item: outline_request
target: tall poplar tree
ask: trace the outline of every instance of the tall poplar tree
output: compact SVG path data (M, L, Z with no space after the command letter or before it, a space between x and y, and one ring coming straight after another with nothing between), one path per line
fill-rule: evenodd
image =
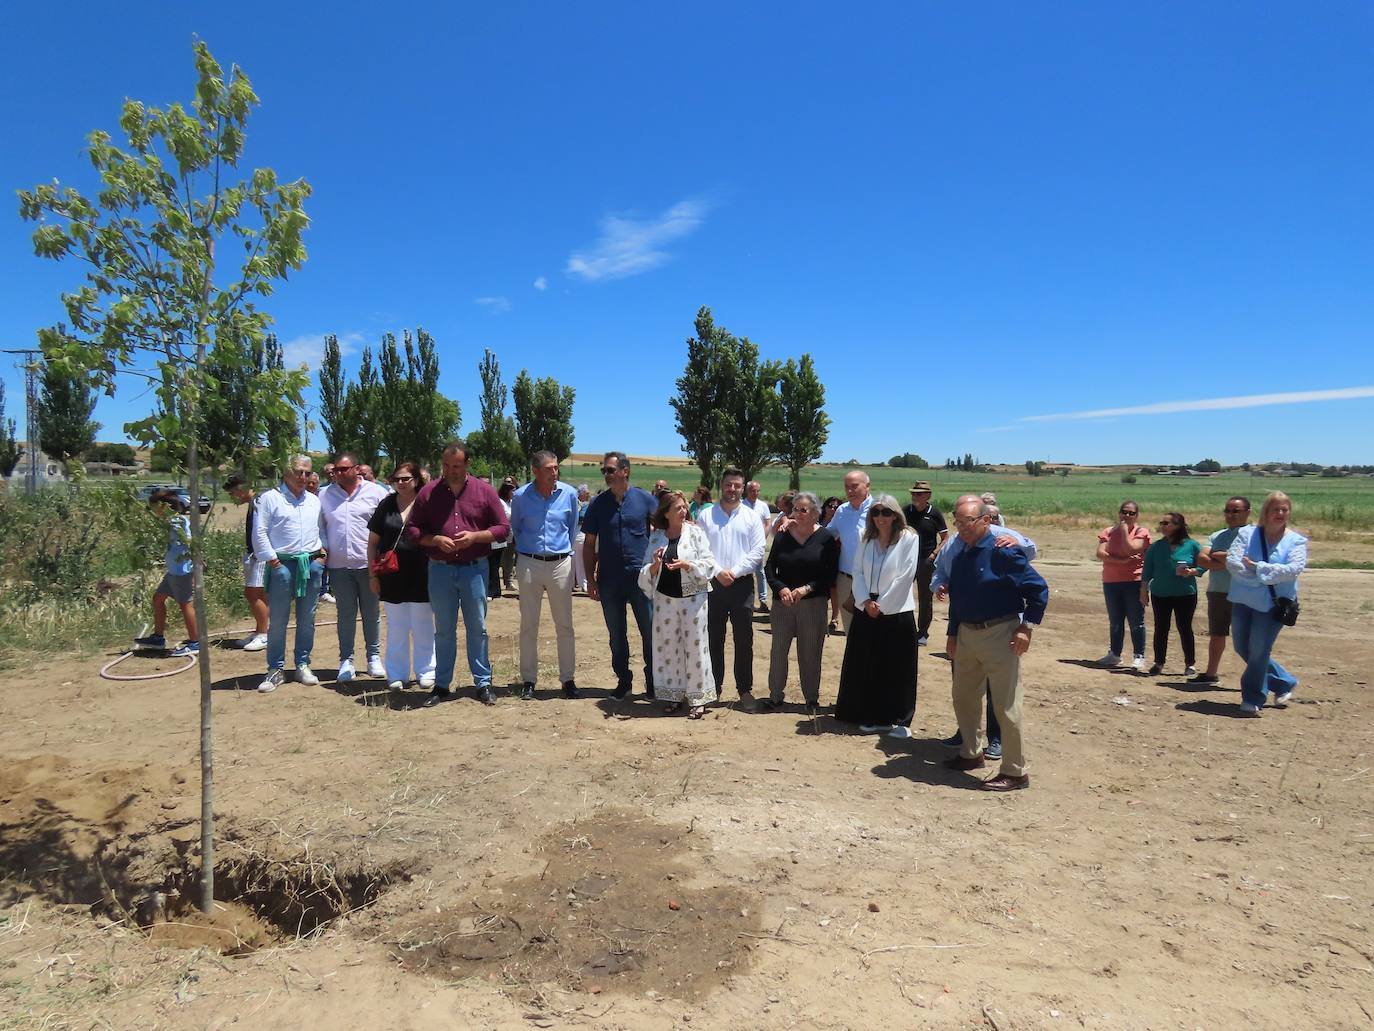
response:
M70 471L73 463L94 444L100 424L91 419L97 400L97 393L88 374L62 361L47 360L43 363L37 417L39 445L46 454L64 463Z
M712 486L718 483L725 464L723 448L729 431L735 385L737 341L723 328L715 325L710 308L702 306L695 317L696 335L687 340L687 361L683 374L676 381L677 393L668 400L675 413L675 427L683 439L682 451L690 456L700 471L701 483Z
M800 362L790 359L778 369L778 393L779 407L775 433L771 446L773 454L789 468L789 489L800 490L800 474L803 467L820 459L828 438L829 418L825 411L825 389L816 373L811 356L803 353Z
M534 379L523 369L516 378L513 389L516 432L523 460L527 460L535 451L549 450L562 462L571 454L574 438L572 417L575 395L574 388L560 385L553 377Z

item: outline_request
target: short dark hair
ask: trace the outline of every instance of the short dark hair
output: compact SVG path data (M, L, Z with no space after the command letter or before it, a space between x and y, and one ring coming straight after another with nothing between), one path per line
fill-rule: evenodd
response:
M224 481L223 486L227 491L233 491L245 486L249 486L245 477L239 474L233 474Z
M724 480L730 477L735 476L741 478L742 480L746 478L742 470L733 466L728 466L723 471L721 475L721 483L723 484Z
M603 456L602 462L604 463L611 460L615 460L617 469L622 470L630 469L631 464L625 453L618 451L608 451Z
M149 505L162 504L167 504L179 512L189 511L189 507L175 490L162 489L154 492L149 498Z
M355 454L350 451L341 451L334 455L331 464L336 464L346 458L352 461L355 468L360 464Z
M455 439L447 444L444 448L441 457L445 458L462 451L465 460L470 462L472 458L471 452L466 442L460 439Z
M1252 505L1247 496L1235 495L1227 499L1228 502L1233 501L1241 502L1247 512L1252 509Z

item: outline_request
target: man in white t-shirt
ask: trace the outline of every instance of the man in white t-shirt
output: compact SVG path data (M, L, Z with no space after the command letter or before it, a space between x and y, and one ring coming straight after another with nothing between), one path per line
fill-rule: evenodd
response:
M750 480L746 486L744 502L756 512L762 521L765 533L765 558L772 538L771 526L772 520L772 511L767 502L760 497L761 486L757 480ZM757 603L760 610L766 612L769 599L767 581L761 568L754 576L756 584Z

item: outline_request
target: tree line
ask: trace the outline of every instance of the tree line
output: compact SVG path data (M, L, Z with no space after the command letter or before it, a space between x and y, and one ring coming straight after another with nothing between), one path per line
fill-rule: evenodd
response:
M675 426L683 441L681 449L693 459L704 485L717 484L725 467L736 466L751 480L767 465L776 461L788 467L790 488L799 489L801 469L820 458L828 437L829 417L824 411L825 393L809 353L797 359L760 361L759 348L746 337L737 337L715 322L709 307L701 306L695 318L695 335L687 340L687 363L669 402L675 414Z

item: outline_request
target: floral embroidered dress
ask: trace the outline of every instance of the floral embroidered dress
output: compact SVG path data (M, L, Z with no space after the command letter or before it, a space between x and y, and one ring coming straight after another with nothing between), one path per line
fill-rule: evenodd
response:
M716 694L710 664L707 625L707 598L711 579L718 571L705 532L693 523L685 522L679 539L670 540L664 530L656 530L651 534L639 578L639 585L653 601L652 645L655 697L666 702L688 702L694 709L715 700ZM656 579L650 576L655 551L665 548L665 562ZM666 562L681 559L690 564L685 570L667 570Z

